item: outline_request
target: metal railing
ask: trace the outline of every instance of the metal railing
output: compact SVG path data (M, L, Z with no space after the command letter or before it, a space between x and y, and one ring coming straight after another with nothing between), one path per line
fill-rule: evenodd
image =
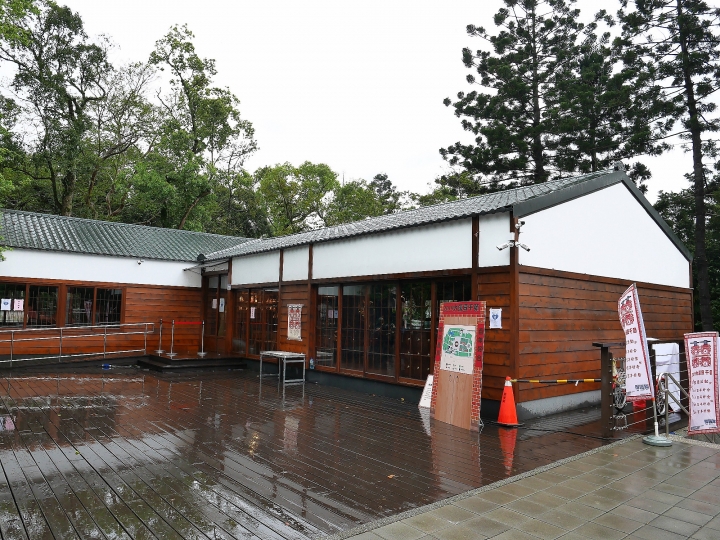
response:
M20 362L56 359L60 362L64 359L88 357L98 357L106 358L111 355L115 356L124 354L139 353L147 354L148 336L155 333L155 323L151 322L86 326L78 326L55 328L49 327L26 329L14 329L0 330L0 347L9 346L9 359L0 359L0 366L9 361L11 368L13 363ZM143 335L143 348L124 348L116 349L116 338L121 337ZM23 351L18 355L16 348L23 348L32 350L32 345L37 345L56 342L57 354L46 355ZM102 344L83 344L83 352L67 353L63 354L63 345L68 349L72 347L72 340L81 339L89 339L100 340L102 337ZM87 350L94 347L98 350Z
M666 434L669 431L671 400L677 404L679 409L687 414L687 410L674 396L668 397L668 382L671 378L681 393L687 396L686 390L688 383L685 361L684 340L654 340L649 343L650 360L653 384L655 385L655 400L647 400L644 407L633 406L632 412L626 412L625 383L625 357L614 357L610 349L625 349L625 343L592 343L601 349L601 404L603 436L611 438L614 432L636 427L643 431L654 428L657 437L658 417L664 417ZM680 346L677 354L679 361L679 378L665 372L672 360L656 353L653 345L676 343Z

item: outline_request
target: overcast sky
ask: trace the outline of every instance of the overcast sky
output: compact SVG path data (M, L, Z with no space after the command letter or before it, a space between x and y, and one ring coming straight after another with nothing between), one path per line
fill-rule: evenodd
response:
M200 56L217 60L217 85L227 86L240 98L242 115L253 123L260 149L246 164L249 170L286 161L297 164L306 160L326 163L346 179L370 178L384 171L400 189L426 192L430 183L447 169L437 149L467 138L451 110L441 101L471 87L464 81L467 71L461 61L461 47L479 48L480 42L465 35L465 26L470 23L492 27L492 16L500 5L500 0L365 0L361 1L339 0L193 0L64 0L67 5L80 12L91 35L105 33L120 47L113 53L115 62L147 59L156 42L174 24L187 23L196 36L195 45ZM654 201L658 190L676 190L687 186L682 175L691 169L691 156L679 150L661 158L643 159L653 170L649 196ZM581 0L584 19L597 9L599 3ZM602 6L615 10L614 2Z

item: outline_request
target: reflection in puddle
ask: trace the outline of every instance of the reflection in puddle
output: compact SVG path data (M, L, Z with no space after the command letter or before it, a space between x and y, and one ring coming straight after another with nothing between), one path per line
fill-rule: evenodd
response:
M183 375L123 374L99 372L0 378L0 463L5 474L0 489L13 496L0 505L0 532L5 534L20 526L34 538L69 535L115 537L153 535L158 537L299 538L334 532L445 498L598 446L598 440L560 433L519 431L487 426L480 435L432 420L414 404L316 385L278 390L276 381L259 381L255 372L236 372Z

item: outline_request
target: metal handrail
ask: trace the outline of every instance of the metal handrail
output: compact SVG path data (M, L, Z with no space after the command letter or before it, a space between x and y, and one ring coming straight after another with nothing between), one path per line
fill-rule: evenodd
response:
M666 438L669 434L669 404L668 397L672 399L682 410L685 414L689 416L689 412L687 408L683 406L681 402L671 393L668 378L674 382L681 395L681 400L683 395L689 400L689 395L673 375L669 373L662 373L658 379L665 379L665 432Z
M105 325L74 326L68 327L48 327L24 329L1 329L0 334L10 334L10 339L0 339L0 343L10 343L10 368L13 362L35 360L57 359L59 363L64 358L71 358L95 356L105 358L109 355L140 353L147 354L147 335L155 333L155 322L143 322L139 323L117 323ZM31 356L27 358L14 358L15 344L21 342L36 342L58 340L58 354L46 356ZM63 354L63 340L82 338L99 338L103 339L103 351ZM119 336L143 335L143 349L129 349L114 351L107 351L107 338L109 334L111 337ZM16 338L15 334L30 334L38 332L57 332L57 335L34 337L24 337ZM138 328L138 330L108 332L108 330L120 330L125 327ZM87 333L87 330L99 329L103 332ZM68 330L79 330L79 334L65 332ZM6 362L0 360L0 364Z

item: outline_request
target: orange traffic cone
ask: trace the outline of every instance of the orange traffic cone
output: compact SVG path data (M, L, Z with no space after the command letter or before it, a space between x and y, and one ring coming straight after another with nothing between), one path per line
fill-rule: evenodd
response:
M517 427L523 425L518 422L512 386L512 385L510 376L506 377L500 408L497 424L506 427Z

